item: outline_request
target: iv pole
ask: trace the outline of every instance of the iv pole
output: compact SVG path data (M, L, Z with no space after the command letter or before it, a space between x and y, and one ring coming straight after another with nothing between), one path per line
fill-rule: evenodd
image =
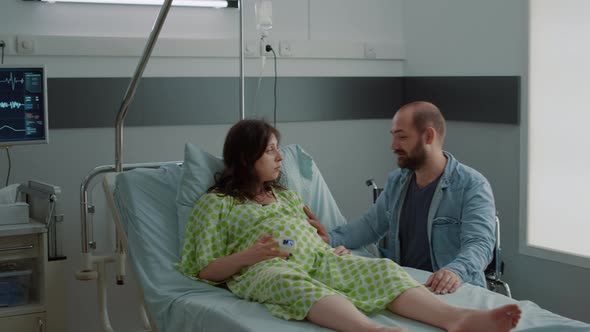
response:
M165 0L155 23L135 72L130 82L116 118L116 131L115 164L116 172L122 172L122 149L123 123L127 115L129 106L133 99L139 83L163 25L168 13L173 0ZM240 119L245 119L244 96L244 64L243 41L243 11L242 0L238 0L239 16L239 67L240 73L239 88L240 92L239 94L240 104L239 108L240 112Z
M103 330L108 331L113 331L108 314L106 300L106 289L104 283L104 263L116 262L118 266L117 270L117 284L124 284L125 247L121 236L117 229L116 236L116 256L95 256L89 252L89 248L94 249L96 244L88 241L88 214L94 212L88 201L88 191L90 183L97 175L113 171L122 172L125 168L122 161L123 124L146 66L165 21L173 0L164 0L137 67L127 89L116 118L115 129L115 166L101 166L96 168L85 177L81 185L80 191L81 213L81 229L82 269L76 273L76 277L81 280L98 279L99 308ZM240 119L244 119L245 115L244 102L244 64L243 41L243 8L242 0L235 0L239 9L239 63L240 77L239 81ZM143 317L144 325L149 325L144 310ZM95 263L98 270L97 272L94 267Z

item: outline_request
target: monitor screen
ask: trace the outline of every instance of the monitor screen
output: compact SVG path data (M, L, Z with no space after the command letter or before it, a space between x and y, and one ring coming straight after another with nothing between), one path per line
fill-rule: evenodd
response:
M47 95L47 89L45 69L43 65L36 66L14 65L0 65L0 146L9 146L19 144L29 144L48 143Z

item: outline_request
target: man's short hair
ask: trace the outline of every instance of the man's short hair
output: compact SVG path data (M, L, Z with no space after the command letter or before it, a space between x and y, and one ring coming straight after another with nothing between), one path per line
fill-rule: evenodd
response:
M414 102L403 106L402 108L407 108L412 110L413 119L413 123L415 127L418 131L422 133L426 128L430 126L434 128L437 132L441 140L441 145L444 141L446 130L446 125L445 120L443 116L438 107L431 103L419 101L420 102Z

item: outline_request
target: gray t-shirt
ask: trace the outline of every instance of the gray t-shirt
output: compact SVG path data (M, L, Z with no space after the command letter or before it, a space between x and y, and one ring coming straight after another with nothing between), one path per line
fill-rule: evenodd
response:
M415 175L413 175L406 194L400 217L399 233L401 265L428 271L433 271L430 253L430 246L427 234L427 223L428 213L432 199L440 177L430 183L422 188L418 188L416 184Z

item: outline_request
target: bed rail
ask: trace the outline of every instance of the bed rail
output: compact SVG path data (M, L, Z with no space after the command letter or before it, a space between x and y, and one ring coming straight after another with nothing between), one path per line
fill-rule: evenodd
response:
M95 211L90 190L98 176L103 175L103 177L109 173L117 173L115 165L103 165L95 168L88 173L83 180L80 189L80 200L81 204L80 208L82 240L81 247L81 269L75 273L77 280L97 280L98 306L100 319L103 331L114 332L109 318L105 277L106 263L116 263L117 285L123 285L126 268L126 259L127 253L126 237L123 233L120 225L115 220L116 226L116 247L113 255L93 255L93 251L97 248L97 244L93 237L93 222L89 223L90 217ZM166 162L162 162L127 164L122 165L122 170L127 171L140 168L147 168L156 169L164 165L171 164L176 164L182 167L183 161L170 161ZM154 330L150 323L142 297L140 312L143 324L147 328L151 328L146 331Z
M84 178L80 187L80 201L81 207L80 211L81 229L81 252L84 254L88 253L89 249L92 250L96 249L96 244L92 238L89 242L88 238L92 236L91 231L88 226L88 215L94 212L94 205L90 204L89 191L90 186L95 177L103 174L116 171L116 165L103 165L93 168ZM168 161L166 162L140 163L130 164L125 164L121 167L123 171L126 171L138 168L158 168L164 165L174 163L182 167L183 161Z

